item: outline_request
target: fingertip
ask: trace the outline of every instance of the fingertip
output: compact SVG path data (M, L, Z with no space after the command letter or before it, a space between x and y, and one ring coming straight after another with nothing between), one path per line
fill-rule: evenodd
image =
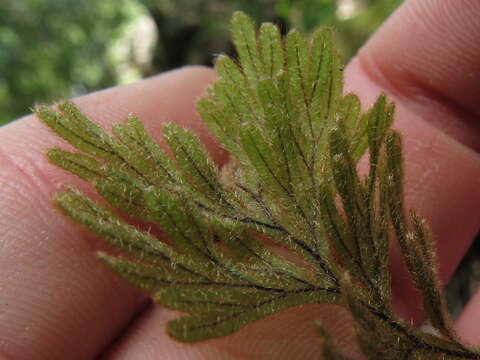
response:
M123 282L93 256L98 240L56 212L51 202L51 195L59 190L59 182L83 186L79 180L49 163L45 154L48 149L54 147L67 148L67 144L52 132L33 115L12 123L0 129L0 182L2 189L0 204L6 215L1 218L0 226L6 230L0 235L0 268L4 276L0 280L0 303L7 304L0 312L2 323L0 330L0 353L16 359L48 358L53 359L67 358L75 359L95 357L127 324L129 320L142 305L144 296ZM160 139L162 123L173 121L197 131L210 145L210 150L216 146L195 110L195 100L203 94L213 78L213 72L209 68L194 66L176 70L129 85L104 90L72 100L92 121L109 131L113 124L124 121L132 111L139 116L154 139Z
M478 151L480 147L479 135L480 129L477 119L480 112L477 95L480 90L480 73L477 68L480 58L480 25L477 20L480 13L480 2L474 0L454 1L424 0L420 1L406 1L371 38L359 52L358 60L370 78L396 96L409 107L413 109L433 125L464 144Z
M357 359L359 351L354 340L355 335L352 327L351 318L346 311L336 305L328 304L310 304L286 310L264 319L252 323L230 335L196 343L183 343L173 339L167 335L165 330L169 321L178 318L178 314L154 305L149 311L141 315L133 325L106 355L106 359L115 360L138 358L153 360L161 353L164 358L173 359L207 359L211 360L222 359L308 359L317 358L321 347L321 342L315 327L315 321L320 319L334 338L338 339L338 343L344 354Z
M358 93L364 107L369 107L383 90L389 92L392 100L397 104L393 128L403 135L403 153L405 172L405 209L413 209L427 221L434 240L436 241L440 275L443 284L448 280L477 233L480 226L476 214L480 197L479 187L480 161L478 153L444 133L428 122L413 108L376 82L366 72L364 66L359 63L358 59L354 59L346 69L346 90ZM394 246L391 264L395 295L398 299L397 303L405 303L400 312L408 318L420 319L421 311L418 300L411 288L398 246Z
M457 320L455 326L457 332L460 337L465 343L477 346L480 345L480 334L479 330L480 316L480 291L477 291L473 297L470 300L463 312Z

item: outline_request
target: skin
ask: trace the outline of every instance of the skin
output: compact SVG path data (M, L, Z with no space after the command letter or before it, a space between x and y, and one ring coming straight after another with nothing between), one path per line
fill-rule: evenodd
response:
M74 177L48 163L44 155L46 149L58 146L69 148L32 115L0 128L0 230L0 359L16 360L65 359L292 359L319 358L319 344L311 320L318 318L338 336L340 346L349 354L355 354L348 318L341 310L333 306L308 306L289 310L250 325L232 336L192 345L175 342L165 334L165 322L178 315L148 303L146 297L118 278L93 255L104 244L80 226L59 215L50 200L62 183L72 184L95 196L90 188ZM415 209L428 223L438 247L441 282L446 283L479 229L478 205L480 201L480 131L478 94L480 90L480 2L476 0L412 0L406 2L384 25L361 50L346 69L346 91L356 91L365 107L370 105L382 90L398 105L394 128L403 134L405 154L407 207ZM195 112L193 104L215 77L211 69L190 66L130 85L109 89L75 99L75 103L92 119L106 129L126 118L131 111L139 116L155 139L159 142L161 124L170 120L195 129L220 164L226 158ZM417 322L421 317L416 296L409 285L397 250L392 249L392 269L396 312L406 318ZM480 345L480 294L476 294L456 324L457 333L468 343Z

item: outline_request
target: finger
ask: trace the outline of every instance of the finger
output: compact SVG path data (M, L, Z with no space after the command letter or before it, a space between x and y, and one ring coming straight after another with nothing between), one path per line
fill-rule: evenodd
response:
M411 1L406 3L374 37L346 70L346 91L354 91L359 94L365 107L371 105L380 92L388 92L397 103L395 128L404 135L406 178L406 206L414 209L427 220L439 248L438 253L441 266L441 280L446 282L478 230L480 223L475 215L480 198L479 176L480 172L480 161L474 144L480 134L472 123L465 104L461 104L447 92L439 96L435 86L442 87L444 83L424 77L425 87L417 79L416 64L427 64L441 73L446 66L453 71L458 64L474 57L463 41L456 41L464 29L457 24L462 22L465 27L478 33L480 29L466 11L460 11L465 16L459 19L447 16L452 11L455 2ZM167 319L162 317L162 310L157 309L142 318L132 331L127 332L107 358L112 360L134 358L135 354L142 354L147 359L159 354L168 359L185 358L223 358L251 358L257 354L257 359L271 358L267 354L280 346L278 358L309 358L318 348L315 342L315 332L306 325L316 318L339 313L327 307L317 306L304 308L310 316L304 317L301 309L295 309L276 315L279 322L269 319L249 325L232 336L200 344L183 346L165 336L164 327ZM418 319L420 315L418 303L407 285L407 277L397 248L392 267L395 285L397 311L407 317ZM307 340L304 345L289 352L286 342L293 346L295 341L287 341L282 332L284 323L288 323L291 329L301 328L302 337ZM457 62L450 65L448 57L437 54L446 37L456 46ZM463 80L464 72L458 72L456 78L452 75L448 81L456 84L456 91L470 93L477 84ZM426 48L432 48L422 52L415 48L410 52L420 35L427 36L426 32L431 31L438 36L437 26L446 32L440 39L432 37L421 43ZM440 10L446 12L442 23L434 22ZM340 325L340 318L335 325L341 335L349 325ZM428 30L418 29L417 23L429 24ZM335 338L351 341L351 337L339 335ZM466 6L472 10L473 2L467 2ZM462 60L461 46L467 59ZM415 76L403 76L411 71ZM262 342L264 336L272 340ZM352 349L350 344L341 349Z
M472 297L464 310L458 319L456 323L456 329L457 333L462 340L467 344L478 346L480 345L480 334L479 330L480 318L480 291L477 291L473 297Z
M50 200L53 193L59 190L59 183L66 183L85 188L78 179L48 163L44 154L47 149L56 146L66 147L64 143L34 117L28 117L0 128L0 206L2 210L0 220L0 313L0 357L10 359L94 359L125 326L134 314L142 307L143 296L119 279L93 256L100 243L92 235L57 212ZM161 125L166 121L174 121L197 130L219 160L220 152L195 115L194 102L212 79L212 71L202 68L187 68L127 86L110 89L76 99L75 103L94 121L106 128L125 119L130 111L140 115L151 133L158 139Z
M338 345L346 355L352 356L358 352L354 344L353 332L349 318L345 311L336 305L307 305L300 308L290 309L249 325L232 335L199 343L187 344L172 340L165 332L168 321L178 317L178 315L155 306L148 312L142 315L136 323L102 359L107 360L154 360L159 358L171 360L190 359L207 360L244 359L255 360L276 359L280 360L285 359L291 360L318 359L321 347L320 339L314 327L314 319L320 319L338 341Z
M165 311L158 308L144 315L125 335L105 358L110 360L139 358L146 359L153 359L160 354L166 359L229 359L266 359L270 358L291 359L317 358L319 346L312 320L319 319L327 323L327 327L334 335L334 339L341 339L341 350L356 354L351 329L351 323L339 308L321 305L293 309L249 325L238 332L227 337L197 344L181 344L168 337L164 332L168 318ZM400 106L398 112L396 127L405 134L405 140L407 175L407 205L418 209L421 214L427 218L437 239L443 242L442 253L444 257L457 245L448 242L449 238L454 236L468 242L478 227L478 219L469 215L474 211L480 198L477 188L480 166L476 153L450 138L424 121L417 115ZM359 91L364 101L369 104L382 88L372 82L354 62L347 71L347 88ZM417 309L412 310L413 305L405 300L406 296L396 300L397 309L403 316L419 317ZM459 184L470 190L464 193L452 191ZM444 279L453 270L442 267ZM463 216L462 221L445 221L449 217L455 220L457 215ZM300 334L298 339L292 338L292 328L296 334ZM397 272L395 281L399 284L402 280ZM456 199L455 208L451 208L452 198ZM406 289L398 284L397 290L401 291ZM278 350L275 356L269 357L270 353ZM434 163L435 168L425 172Z
M462 143L478 151L480 147L480 124L478 120L480 112L478 97L480 90L480 26L477 19L480 14L480 2L473 0L410 0L405 3L384 25L359 53L358 60L369 77L392 94L407 107L413 110L425 120Z
M404 135L406 179L406 207L415 209L427 222L437 243L441 281L445 283L449 278L479 229L478 204L480 197L479 177L480 167L478 152L480 141L479 122L474 122L474 116L480 109L478 102L474 101L472 95L479 90L479 81L478 61L480 57L480 25L473 14L480 14L480 3L476 1L407 1L372 38L351 63L347 72L347 88L360 94L364 105L371 104L381 90L389 93L398 106L394 127ZM417 296L412 292L398 250L392 260L395 293L407 304L408 315L417 319L420 315Z

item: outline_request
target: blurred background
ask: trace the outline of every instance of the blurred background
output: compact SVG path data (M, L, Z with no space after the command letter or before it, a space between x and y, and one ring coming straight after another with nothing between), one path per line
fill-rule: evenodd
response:
M368 37L403 0L179 0L3 0L0 4L0 125L26 114L35 102L46 102L77 95L110 86L128 83L150 75L187 64L211 64L216 53L233 53L228 28L229 18L234 10L243 10L258 21L274 21L284 29L298 28L307 32L320 25L330 25L335 28L344 58L348 60Z
M234 54L227 27L233 10L243 10L259 22L272 21L280 25L284 32L294 27L307 32L320 25L328 25L334 28L344 60L348 60L385 19L401 4L401 0L144 0L2 0L0 5L0 125L29 113L35 102L50 102L60 98L67 98L111 86L129 83L150 75L187 64L211 65L216 53ZM451 312L457 315L478 285L480 277L480 241L476 241L447 288L447 295Z

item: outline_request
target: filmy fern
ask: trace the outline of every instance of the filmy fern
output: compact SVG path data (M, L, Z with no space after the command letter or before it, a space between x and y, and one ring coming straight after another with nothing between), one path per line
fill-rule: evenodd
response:
M232 19L232 33L239 57L238 62L222 55L216 61L217 80L196 107L212 132L231 155L228 163L219 169L195 134L174 124L165 125L163 134L173 154L173 160L149 137L140 121L134 117L114 127L112 138L91 122L70 102L60 103L56 111L42 105L35 110L41 120L80 152L51 149L47 155L52 162L91 183L113 207L136 219L158 225L169 237L169 243L161 242L152 235L124 222L111 211L93 202L73 188L57 194L55 200L65 213L123 251L122 257L101 253L99 257L125 279L148 293L162 306L181 311L187 315L169 323L167 331L173 338L190 342L228 335L251 322L287 308L308 303L334 303L349 309L353 316L360 346L368 359L480 359L479 352L458 343L445 312L444 302L437 279L435 252L425 224L413 213L405 215L402 190L401 138L391 127L395 107L382 94L371 108L361 114L359 99L354 94L342 95L342 64L336 52L330 29L320 28L308 38L294 29L283 39L275 24L263 24L258 31L246 14L236 13ZM391 282L389 268L389 249L393 236L397 239L414 284L422 296L425 313L438 335L424 333L394 316L391 310ZM322 328L325 359L346 359ZM294 254L287 259L265 244L265 237ZM359 160L366 155L369 160L368 171L362 175L357 171Z

